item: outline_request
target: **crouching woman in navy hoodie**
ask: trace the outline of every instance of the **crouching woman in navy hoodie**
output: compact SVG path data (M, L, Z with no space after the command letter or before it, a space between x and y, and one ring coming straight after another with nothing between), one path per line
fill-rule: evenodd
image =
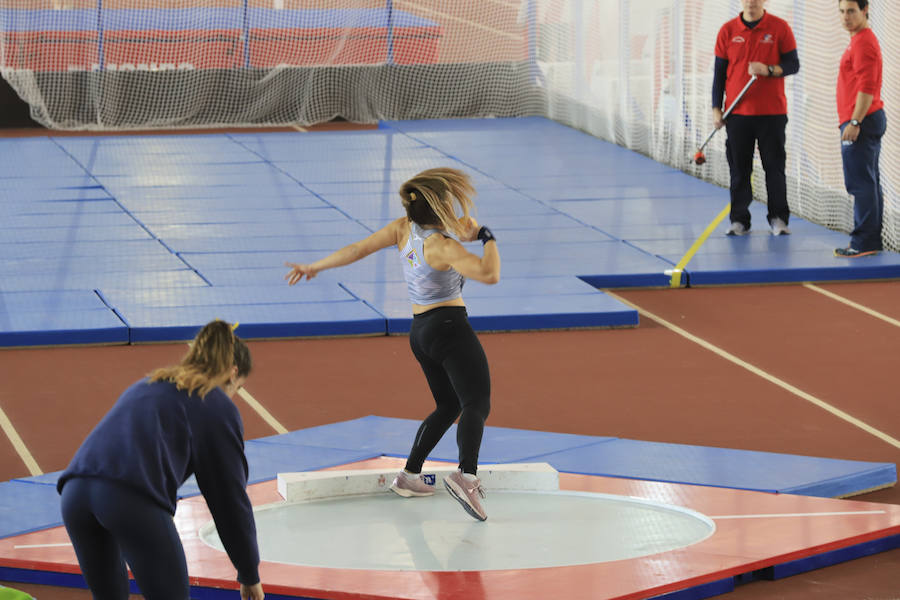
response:
M180 364L158 369L127 389L86 439L58 481L63 519L83 574L95 600L127 600L129 593L126 560L146 600L189 600L189 582L184 551L174 521L177 488L193 473L212 515L222 543L237 572L242 599L263 600L264 596L258 573L259 558L254 517L246 489L248 469L244 451L242 419L230 398L243 384L251 369L250 351L225 321L212 321L199 332Z

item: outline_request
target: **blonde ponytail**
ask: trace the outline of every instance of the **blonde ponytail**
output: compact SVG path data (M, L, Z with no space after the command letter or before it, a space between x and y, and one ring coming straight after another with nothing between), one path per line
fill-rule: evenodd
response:
M403 184L399 191L403 204L409 218L418 224L435 226L458 235L464 234L464 229L460 222L460 218L469 217L474 208L474 203L472 199L476 192L469 176L460 170L445 167L429 169L421 172ZM457 214L456 204L462 214Z
M231 369L234 364L235 338L231 325L221 320L216 320L205 325L190 344L188 351L179 364L157 369L149 375L150 382L161 381L168 381L176 384L177 389L187 391L189 395L196 393L202 398L213 389L226 383L231 376Z

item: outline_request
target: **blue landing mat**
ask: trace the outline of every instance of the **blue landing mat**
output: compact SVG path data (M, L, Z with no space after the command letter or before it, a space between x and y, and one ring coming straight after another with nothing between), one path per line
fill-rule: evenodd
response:
M893 484L896 480L896 466L892 464L839 460L727 449L646 442L608 437L554 433L487 426L479 456L482 464L521 462L546 462L564 472L826 497L843 496ZM272 479L280 472L315 470L381 456L406 457L419 424L413 420L368 416L361 418L248 441L246 447L251 483ZM0 537L6 537L60 524L59 501L55 489L58 472L0 483ZM429 459L454 463L458 460L454 425L430 455ZM182 498L199 492L192 478L178 492Z
M707 241L692 259L686 271L690 286L730 284L839 281L871 279L891 279L900 276L900 256L890 252L850 260L834 258L833 248L847 246L846 236L832 232L807 236L797 233L787 236L772 237L767 230L736 238L721 236ZM687 250L681 242L675 240L659 241L634 241L640 249L667 260L675 260ZM795 231L804 229L795 218L790 225Z
M129 331L129 341L136 343L192 339L203 325L216 318L240 324L241 336L248 339L291 338L295 337L385 335L385 320L381 315L362 302L352 300L344 302L330 302L295 304L230 305L191 307L135 308L121 316Z
M840 497L896 483L896 466L892 463L873 463L740 450L617 439L612 441L535 457L535 461L548 462L560 471L665 482L825 497Z
M514 123L501 119L388 122L384 124L443 151L517 191L666 262L676 265L715 217L728 205L728 191L624 149L540 118L513 119ZM848 265L832 256L832 249L847 244L847 235L792 218L793 238L812 236L824 238L820 251L800 252L786 260L774 252L748 259L738 245L731 255L714 263L707 259L704 245L686 268L684 280L692 285L816 281L879 278L900 278L900 254L884 253L877 262ZM578 275L599 287L622 287L656 285L622 271L602 268ZM764 204L754 203L750 209L759 234L766 234ZM654 251L653 241L672 240L678 245L666 245L667 252ZM709 241L722 237L722 232L715 232ZM791 248L780 252L795 253Z
M128 342L128 328L94 291L49 291L45 292L0 292L0 346L21 346L52 345L61 343L80 344L122 344Z
M670 272L727 202L727 191L635 153L543 118L385 122L376 130L345 132L41 138L32 140L0 140L0 152L10 160L0 165L0 211L9 217L0 222L0 293L82 291L123 301L110 306L132 329L129 340L181 340L208 315L224 318L227 312L248 325L244 335L283 337L404 331L410 316L402 307L403 279L398 254L387 251L297 286L297 302L310 303L308 312L285 308L290 302L260 302L247 296L208 295L202 307L193 304L154 306L152 302L130 302L114 290L177 290L185 288L273 288L283 284L284 261L310 262L367 235L403 214L396 189L421 169L441 165L459 166L471 175L477 189L477 218L496 232L501 246L503 280L564 277L599 288L669 286ZM770 239L764 227L764 205L753 204L754 234L729 240L716 231L685 267L682 285L900 278L900 256L893 253L852 261L833 259L831 249L846 244L846 236L793 218L790 238ZM638 314L628 307L597 294L559 294L559 301L542 291L521 287L515 296L471 282L465 293L474 324L485 331L635 325ZM348 288L362 282L356 293L382 321L380 329L363 317L361 307L350 312L327 297L318 308L311 307L319 286ZM74 312L61 327L50 319L39 343L81 343L65 331L104 329L89 312L84 325L73 324ZM20 333L42 323L20 308L7 310L6 342L36 343ZM219 299L219 309L207 303Z
M59 473L53 473L52 484L46 484L25 480L13 480L0 483L0 538L13 536L61 525L62 521L59 498L55 485Z
M47 273L23 275L3 282L1 294L23 291L42 292L50 294L60 291L97 290L126 287L142 289L186 287L191 286L204 286L208 285L196 272L186 267L180 270L131 272L68 272L56 273L56 278L48 277ZM59 343L72 343L61 339Z

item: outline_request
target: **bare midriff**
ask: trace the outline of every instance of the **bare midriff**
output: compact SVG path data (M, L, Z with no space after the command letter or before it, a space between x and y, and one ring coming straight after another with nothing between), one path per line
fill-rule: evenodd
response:
M457 306L466 307L462 297L458 297L453 299L427 305L412 304L412 308L413 314L420 314L436 308L448 306Z

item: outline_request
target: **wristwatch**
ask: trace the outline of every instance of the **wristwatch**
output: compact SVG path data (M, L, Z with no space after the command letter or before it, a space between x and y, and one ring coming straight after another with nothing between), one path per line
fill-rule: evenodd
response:
M854 127L859 127L861 123L859 120L855 119L851 119L849 123L851 125L856 126Z
M768 75L771 77L773 77L775 73L775 67L772 65L768 65L767 67L768 71Z

